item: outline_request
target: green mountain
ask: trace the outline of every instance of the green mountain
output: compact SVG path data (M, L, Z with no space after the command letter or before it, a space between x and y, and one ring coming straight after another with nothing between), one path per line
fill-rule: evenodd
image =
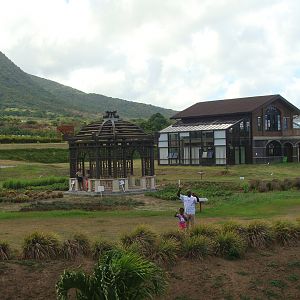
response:
M175 111L151 105L115 98L108 97L103 95L95 94L88 94L53 81L28 74L23 71L11 61L0 51L0 110L12 110L16 109L43 114L48 113L59 114L67 116L87 116L92 117L103 113L107 110L117 110L119 115L124 118L147 118L156 113L160 113L166 117L170 117L176 113Z

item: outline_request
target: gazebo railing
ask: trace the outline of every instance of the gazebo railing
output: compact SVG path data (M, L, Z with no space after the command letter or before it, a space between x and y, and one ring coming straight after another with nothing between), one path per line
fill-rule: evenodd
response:
M83 181L82 187L82 191L99 193L104 192L114 193L117 192L126 192L136 190L155 190L155 176L145 176L143 177L135 177L111 179L88 179ZM77 178L69 178L69 192L76 192L80 191L80 187Z

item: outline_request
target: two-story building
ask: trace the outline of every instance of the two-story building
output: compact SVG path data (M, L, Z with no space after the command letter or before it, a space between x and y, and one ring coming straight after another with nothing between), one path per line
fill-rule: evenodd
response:
M173 116L176 123L160 131L158 146L158 162L162 165L216 165L275 162L300 162L300 125L294 121L300 116L300 110L280 95L261 96L202 102L197 103Z

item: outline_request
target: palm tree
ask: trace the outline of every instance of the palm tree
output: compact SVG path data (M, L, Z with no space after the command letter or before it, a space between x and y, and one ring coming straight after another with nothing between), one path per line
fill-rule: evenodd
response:
M167 284L165 275L162 269L153 263L135 253L122 250L112 250L105 254L99 261L94 270L93 274L87 275L81 271L65 271L56 285L57 294L59 299L63 300L68 299L68 293L71 289L75 289L77 299L96 300L114 300L123 299L121 300L147 299L151 298L155 295L161 295L165 290Z

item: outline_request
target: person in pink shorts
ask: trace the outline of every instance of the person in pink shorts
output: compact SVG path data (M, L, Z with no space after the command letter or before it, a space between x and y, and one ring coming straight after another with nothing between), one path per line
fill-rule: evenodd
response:
M176 213L174 217L177 217L179 221L178 225L180 230L186 230L187 226L187 218L185 214L184 213L184 208L180 208L178 213Z

